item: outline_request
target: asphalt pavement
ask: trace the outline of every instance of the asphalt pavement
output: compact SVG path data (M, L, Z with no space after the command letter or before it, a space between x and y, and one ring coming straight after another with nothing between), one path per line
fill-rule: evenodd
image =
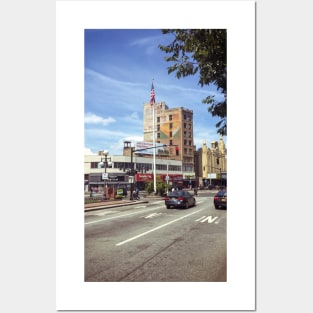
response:
M164 197L151 195L144 195L146 196L141 196L141 200L131 200L128 198L116 200L112 199L110 200L106 200L90 203L85 204L84 208L85 212L88 211L97 210L107 208L111 208L123 206L128 205L135 205L139 203L147 203L152 200L160 200L164 199ZM208 192L208 190L198 190L198 195L204 192ZM212 192L218 192L215 190L209 190ZM86 196L87 198L87 193Z

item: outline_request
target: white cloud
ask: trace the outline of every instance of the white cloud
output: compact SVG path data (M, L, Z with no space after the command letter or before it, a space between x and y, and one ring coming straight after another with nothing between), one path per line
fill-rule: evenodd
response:
M87 113L84 118L85 124L100 124L106 126L110 124L115 122L116 120L113 118L112 117L104 118L101 117L91 113Z
M84 147L84 155L94 155L96 154L92 152L91 149Z
M123 150L124 145L124 141L129 141L131 142L131 146L135 146L135 143L138 141L143 141L143 136L141 136L131 135L118 140L119 141L112 142L112 144L110 146L110 151L112 151L111 155L112 154L121 155Z
M130 119L138 120L139 119L138 112L134 112L130 115Z

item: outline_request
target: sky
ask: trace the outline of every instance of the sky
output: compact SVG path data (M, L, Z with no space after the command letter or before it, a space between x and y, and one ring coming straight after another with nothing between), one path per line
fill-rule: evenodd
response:
M164 45L172 42L174 38L172 34L164 35L159 29L85 29L84 71L85 75L84 98L84 136L85 154L96 154L101 150L106 150L112 155L123 155L123 144L125 140L131 141L134 147L136 141L143 141L143 105L149 102L152 80L154 85L156 102L164 101L169 108L183 107L193 111L194 141L197 150L202 147L204 139L208 144L214 140L219 140L215 125L219 119L212 117L208 110L208 105L202 103L203 99L210 95L215 95L216 99L221 96L213 85L201 87L198 83L199 78L197 74L179 79L175 78L175 73L168 74L167 68L171 65L163 59L167 55L157 47L160 44ZM223 137L224 141L227 147L227 137Z

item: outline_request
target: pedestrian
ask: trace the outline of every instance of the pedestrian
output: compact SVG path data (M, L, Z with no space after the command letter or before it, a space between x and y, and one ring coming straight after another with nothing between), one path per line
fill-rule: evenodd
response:
M139 194L139 190L137 187L136 190L135 196L138 201L140 199Z

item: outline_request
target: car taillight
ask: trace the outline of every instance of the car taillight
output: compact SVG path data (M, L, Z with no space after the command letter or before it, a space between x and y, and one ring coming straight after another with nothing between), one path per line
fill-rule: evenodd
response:
M214 201L217 201L219 198L218 197L214 197Z
M181 197L178 197L179 202L180 201L183 201L185 199Z
M165 201L169 200L169 197L165 197L164 199Z

